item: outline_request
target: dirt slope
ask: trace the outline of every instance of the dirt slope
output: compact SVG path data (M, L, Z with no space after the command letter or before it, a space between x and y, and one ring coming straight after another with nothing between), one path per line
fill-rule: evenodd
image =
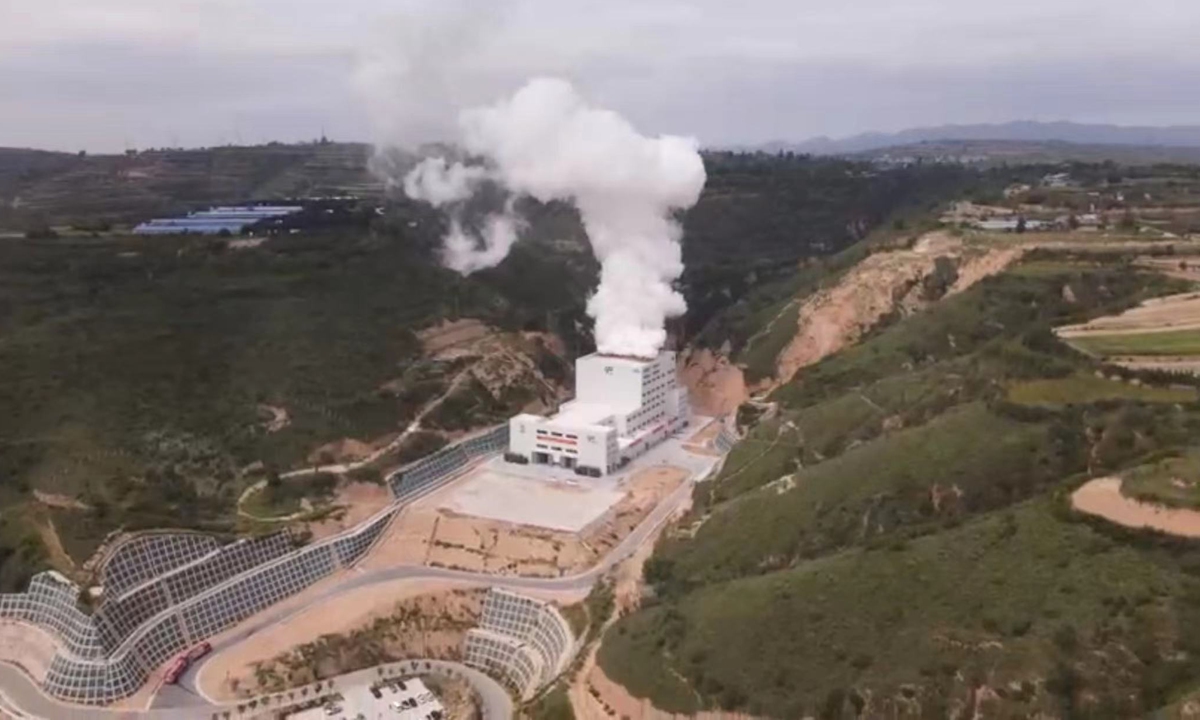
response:
M763 389L770 389L788 381L802 368L811 365L853 343L888 314L897 311L907 315L929 305L922 283L934 270L938 257L953 261L958 276L947 295L963 291L988 276L1000 272L1023 255L1024 247L967 248L960 239L944 231L935 231L922 236L911 248L874 253L847 272L836 284L821 290L803 301L799 314L797 334L777 358L775 379Z
M708 415L719 416L735 411L739 405L749 397L741 368L729 362L728 358L718 352L705 348L688 352L681 358L679 370L680 379L689 390L691 406L698 411Z

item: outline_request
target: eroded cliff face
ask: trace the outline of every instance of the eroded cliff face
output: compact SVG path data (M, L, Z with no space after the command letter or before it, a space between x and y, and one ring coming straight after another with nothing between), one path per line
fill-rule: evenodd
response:
M680 355L679 370L680 380L688 388L692 407L697 411L707 415L718 416L735 412L738 406L749 397L742 369L729 361L728 357L722 351L703 348L686 352Z

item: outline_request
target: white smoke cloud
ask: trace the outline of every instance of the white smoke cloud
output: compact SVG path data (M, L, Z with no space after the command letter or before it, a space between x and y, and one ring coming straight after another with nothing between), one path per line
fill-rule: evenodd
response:
M511 97L493 105L467 110L460 115L461 144L469 154L483 159L480 166L434 158L423 161L406 176L404 186L409 197L452 208L451 230L445 241L444 257L448 265L464 274L500 263L516 240L518 226L510 202L505 211L489 217L479 238L464 232L456 205L467 199L479 181L489 180L517 195L527 195L543 202L555 200L572 202L578 209L594 253L601 265L600 285L588 304L588 313L596 320L596 342L600 352L652 356L666 343L665 319L683 314L687 304L673 285L683 272L679 229L672 212L694 205L707 179L695 139L673 136L645 137L617 113L589 106L567 82L543 77L530 81Z
M404 177L403 186L405 194L411 199L424 201L438 207L467 200L472 196L479 182L487 177L487 171L479 166L470 166L459 163L450 164L442 157L430 157L421 161Z
M468 233L463 228L461 218L452 217L450 230L443 242L442 260L446 266L464 275L499 264L505 258L518 237L519 230L525 223L513 212L511 202L503 212L489 215L479 236Z

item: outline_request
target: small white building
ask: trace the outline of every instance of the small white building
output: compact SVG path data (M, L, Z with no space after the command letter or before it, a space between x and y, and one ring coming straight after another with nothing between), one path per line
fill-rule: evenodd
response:
M576 359L576 398L562 405L558 413L550 417L522 414L510 419L510 448L506 457L509 461L558 466L580 474L597 477L611 473L665 439L685 424L690 413L686 391L677 382L675 352L663 351L654 358L593 354Z

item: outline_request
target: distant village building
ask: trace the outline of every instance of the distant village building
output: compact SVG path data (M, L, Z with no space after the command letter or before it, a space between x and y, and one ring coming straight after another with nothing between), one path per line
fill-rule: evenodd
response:
M137 225L132 231L135 235L198 234L217 235L222 233L239 234L244 230L265 221L297 213L303 210L303 206L293 205L282 206L263 205L259 206L237 206L215 207L209 210L192 212L183 217L154 219Z
M1064 188L1072 186L1072 182L1069 173L1056 173L1045 175L1042 179L1042 185L1051 188Z
M995 232L1016 232L1022 220L1021 218L1000 218L998 219L988 219L976 221L973 226L978 229ZM1025 231L1033 231L1047 229L1053 225L1049 221L1025 219Z

